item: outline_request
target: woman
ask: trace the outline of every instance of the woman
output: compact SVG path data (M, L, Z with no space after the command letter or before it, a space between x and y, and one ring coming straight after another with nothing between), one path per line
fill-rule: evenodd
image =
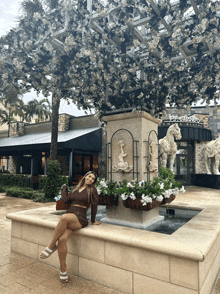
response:
M68 278L66 270L66 262L67 248L66 243L72 232L88 225L88 221L86 216L86 212L91 204L91 221L93 225L98 225L102 222L95 222L95 218L97 210L98 200L98 194L96 189L95 184L97 180L97 174L93 171L89 171L80 181L78 185L72 188L71 192L69 194L66 185L61 186L63 190L62 195L62 200L68 204L67 209L67 213L63 214L60 219L57 225L51 242L40 255L40 258L44 259L49 257L57 248L60 262L60 280L63 282L68 282ZM58 246L55 245L58 240Z

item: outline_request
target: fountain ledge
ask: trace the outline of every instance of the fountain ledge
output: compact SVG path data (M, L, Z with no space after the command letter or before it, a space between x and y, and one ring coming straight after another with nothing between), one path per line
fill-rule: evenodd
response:
M105 224L98 226L89 226L73 234L68 241L68 253L67 262L69 272L125 293L151 293L210 294L219 270L220 260L220 206L206 206L201 212L171 235L167 235L125 227ZM12 220L11 243L11 250L38 260L38 255L49 242L55 227L60 217L54 206L51 206L8 214L7 218ZM49 259L39 260L59 269L59 262L57 254L53 254Z

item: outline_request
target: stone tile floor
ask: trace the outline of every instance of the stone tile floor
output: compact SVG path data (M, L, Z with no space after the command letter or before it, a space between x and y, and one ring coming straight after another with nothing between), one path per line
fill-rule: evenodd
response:
M18 294L22 293L31 294L89 294L124 294L122 293L85 279L83 279L73 275L69 275L71 281L66 284L62 284L59 280L59 270L32 259L10 251L11 227L11 221L6 218L6 214L13 212L41 207L44 206L50 206L52 203L36 203L30 200L8 197L7 198L4 193L0 195L0 293L9 294ZM204 200L204 206L207 205L210 200L210 195L220 201L219 190L195 187L189 186L191 187L186 187L186 193L179 197L178 196L178 201L185 205L193 199L195 206L197 201ZM220 274L219 272L212 294L220 294ZM153 293L145 293L148 294L155 294Z
M11 197L7 197L2 193L0 196L0 293L9 294L56 294L124 294L122 293L85 279L83 279L73 275L69 275L70 279L69 283L64 284L59 281L59 270L32 259L10 251L11 227L11 221L6 218L6 214L13 212L41 207L44 206L51 206L51 203L36 203L31 200L22 199Z

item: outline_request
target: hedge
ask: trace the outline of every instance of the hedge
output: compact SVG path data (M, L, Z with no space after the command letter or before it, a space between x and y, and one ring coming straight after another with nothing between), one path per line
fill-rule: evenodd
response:
M12 174L0 174L0 186L8 186L13 187L11 186L26 187L30 187L30 180L31 176L30 175Z
M5 188L0 186L0 193L3 193L7 190Z
M11 187L6 189L6 195L8 196L20 198L29 199L33 200L35 202L51 202L51 199L46 199L44 193L37 192L30 188L29 189L27 188Z
M38 182L39 184L38 189L40 190L44 190L44 189L46 182L47 176L43 175L40 175L38 178ZM68 177L64 176L60 175L62 176L59 176L59 180L58 185L60 187L64 184L68 185Z
M21 198L30 199L33 195L33 189L32 191L26 190L15 188L8 188L6 192L6 196L9 196Z

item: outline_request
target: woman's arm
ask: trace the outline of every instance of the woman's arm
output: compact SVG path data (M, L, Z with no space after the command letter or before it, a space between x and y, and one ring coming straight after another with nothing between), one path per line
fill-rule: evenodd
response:
M93 197L92 196L91 209L91 221L93 225L98 225L102 223L100 222L96 222L95 220L97 211L98 203L98 196L99 198L96 188L94 188L94 194L92 195Z
M64 203L67 203L71 201L71 193L68 193L68 188L65 184L63 187L62 185L63 190L61 195L62 197L62 201L63 199Z

